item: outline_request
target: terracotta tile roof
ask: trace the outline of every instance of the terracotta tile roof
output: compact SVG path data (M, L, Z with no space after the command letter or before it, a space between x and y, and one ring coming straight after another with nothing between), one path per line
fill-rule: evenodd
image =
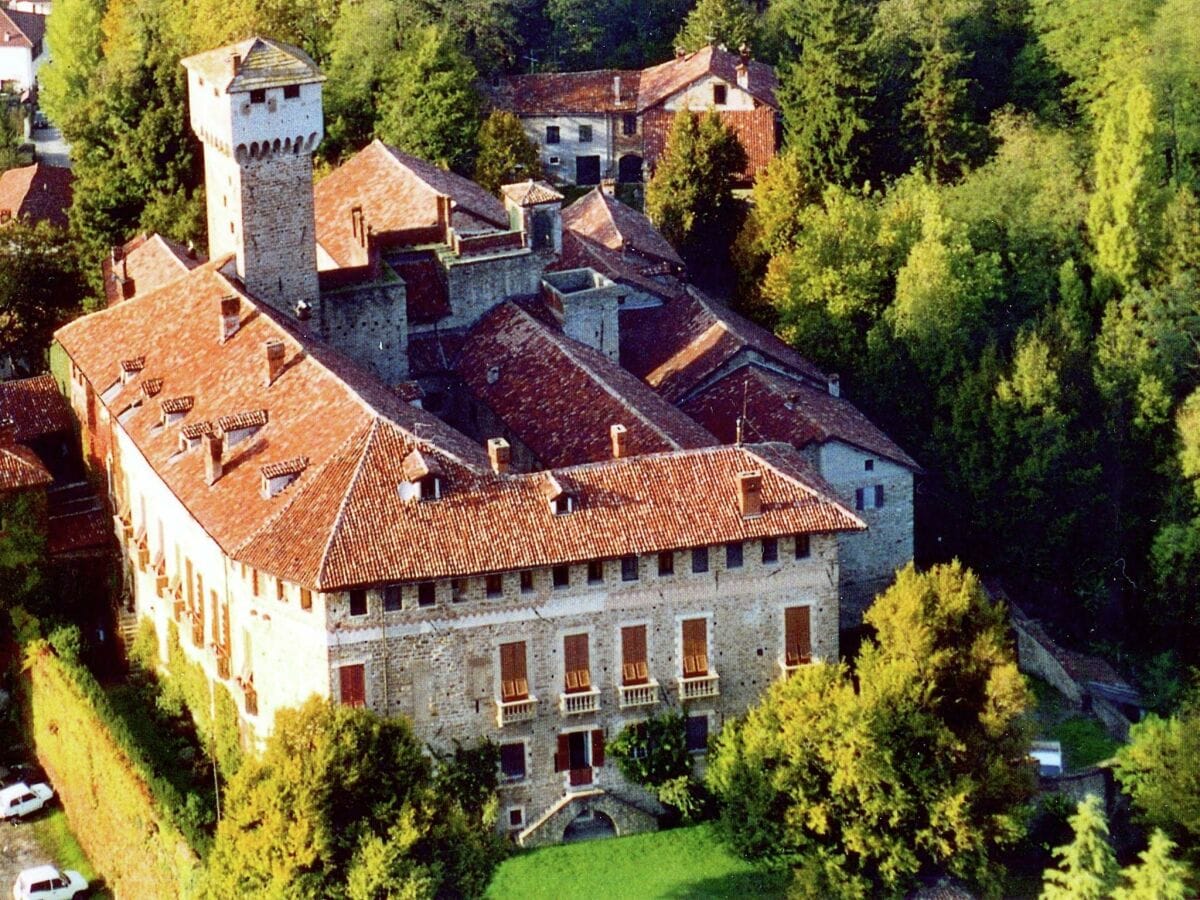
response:
M268 410L260 409L221 417L216 420L217 427L223 432L227 432L265 426L269 420Z
M741 62L738 54L708 46L679 58L642 70L637 101L638 110L643 111L658 104L699 79L709 75L719 77L731 85L737 86L737 66ZM757 101L775 109L779 108L776 98L777 79L773 67L751 59L749 63L749 78L747 90Z
M298 474L308 467L309 461L306 456L297 456L292 458L264 466L260 470L263 477L272 478Z
M226 260L215 260L160 289L79 319L57 331L56 338L98 394L107 391L117 379L117 360L135 355L145 356L144 373L101 399L112 413L112 427L124 430L170 489L220 545L230 552L267 522L293 492L266 499L261 494L261 467L273 461L307 455L311 467L299 478L300 485L351 436L368 428L373 420L385 416L399 428L416 429L438 445L439 452L481 470L489 466L483 450L429 414L397 400L379 381L317 341L303 341L267 307L257 304L217 270ZM212 488L205 483L203 454L196 449L179 452L179 431L197 423L209 423L235 410L268 409L269 422L227 452L222 476ZM157 409L137 409L117 419L116 414L141 396L140 378L163 378L165 393L194 400L178 427L161 427ZM228 341L218 341L219 300L233 294L242 297L240 328ZM270 387L264 386L265 341L280 340L288 353L282 372Z
M410 333L408 349L409 363L409 374L411 378L451 372L466 339L465 333L461 331L428 331L422 332Z
M520 206L528 206L562 201L565 197L544 181L529 181L501 186L501 191L503 195Z
M612 250L632 252L648 259L661 261L683 267L683 260L645 215L595 188L562 211L563 230L570 230Z
M180 429L180 433L186 438L190 440L195 440L207 434L216 434L216 427L213 422L205 420L204 421L194 422L186 424Z
M439 222L437 196L449 196L454 203L449 223L461 233L509 230L508 215L501 202L477 184L386 145L376 140L317 183L314 194L317 242L340 267L363 265L367 259L361 242L354 234L352 210L361 206L365 223L381 242L435 243L444 241L444 223ZM413 239L405 240L405 233L413 234Z
M143 234L124 244L120 253L120 259L114 262L111 256L105 259L102 266L106 296L109 306L136 294L152 291L181 277L204 262L204 257L158 234L148 235Z
M34 222L47 221L60 228L66 228L68 223L67 211L71 204L73 175L68 168L48 166L42 162L28 166L10 169L0 174L0 211L7 211L12 219L24 218Z
M164 414L170 414L187 413L193 408L194 402L194 397L190 395L184 395L184 396L168 398L160 402L161 409Z
M48 521L47 552L52 556L91 554L108 548L113 542L112 519L104 509L99 508L60 515L51 514Z
M485 316L469 333L455 369L470 390L493 411L542 464L550 468L612 458L610 426L622 423L628 430L626 444L630 455L715 445L714 437L601 352L572 340L512 303L504 303Z
M776 113L769 107L764 106L753 110L721 110L716 113L721 121L736 134L746 153L747 165L738 175L737 180L744 183L752 182L757 173L767 165L776 154L777 142ZM660 107L646 111L642 121L642 130L644 138L644 158L652 171L664 152L675 113Z
M163 378L152 378L141 381L141 387L143 394L150 399L160 393L163 385Z
M633 110L637 107L640 71L606 69L581 72L557 73L544 73L512 76L502 79L492 92L494 104L522 116L541 115L578 114L602 115L610 111ZM614 78L620 78L620 98L615 97Z
M0 492L48 486L53 480L51 474L33 451L19 443L0 443Z
M293 46L262 37L252 37L237 43L214 49L183 59L181 64L192 71L197 72L214 85L228 92L241 92L284 85L320 82L326 80L311 58L303 51ZM235 54L241 58L235 75L231 70L230 57Z
M663 264L648 265L642 258L611 250L567 229L563 234L563 253L550 270L566 270L578 268L592 268L614 281L626 284L640 291L665 299L677 296L685 291L679 279L662 271Z
M836 439L891 460L910 469L919 470L918 464L846 399L832 396L829 392L753 365L747 365L719 379L682 403L680 408L726 443L736 440L736 419L745 416L744 437L751 441L782 441L799 448Z
M403 460L416 446L411 435L381 419L351 438L293 498L278 519L243 546L239 558L258 568L324 590L526 568L793 533L857 530L863 527L795 451L787 447L721 447L641 456L555 471L553 477L577 492L575 512L554 516L543 492L547 473L501 476L465 472L458 466L446 466L441 500L405 502L397 492ZM763 471L763 516L742 518L737 503L737 473L749 470Z
M47 374L29 378L0 382L0 421L11 420L14 430L11 439L18 443L28 443L41 437L53 434L69 434L73 426L69 407L52 376Z
M15 21L12 13L0 8L0 41L10 46L24 47L32 49L34 42L31 38Z
M672 402L677 403L719 368L743 352L754 352L772 360L819 386L827 386L828 376L768 331L752 323L689 286L687 294L656 309L631 310L623 315L621 337L621 364L646 381ZM627 315L630 327L624 327Z

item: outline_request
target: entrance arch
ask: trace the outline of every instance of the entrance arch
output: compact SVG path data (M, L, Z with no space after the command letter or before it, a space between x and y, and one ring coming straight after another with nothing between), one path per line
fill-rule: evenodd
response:
M564 829L562 843L571 843L615 837L617 833L615 825L610 816L599 810L593 808L584 810Z
M643 179L643 158L637 154L627 154L619 158L618 165L618 181L622 183L640 183Z

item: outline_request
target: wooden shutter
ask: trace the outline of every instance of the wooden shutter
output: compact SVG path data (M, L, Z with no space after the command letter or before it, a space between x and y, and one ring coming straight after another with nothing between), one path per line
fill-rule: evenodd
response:
M708 670L707 657L707 623L705 619L691 619L683 621L682 626L683 648L683 669L684 677L693 677L706 675Z
M554 759L555 772L567 771L570 766L570 759L569 736L565 734L559 734L557 738L557 750Z
M623 683L627 685L642 684L648 682L648 670L646 636L646 625L624 627L621 629L622 651L622 673Z
M501 677L501 695L503 700L508 701L527 699L528 695L528 688L525 653L525 642L519 641L500 645Z
M567 692L584 691L590 689L590 680L588 638L587 634L564 636L564 660L566 687Z
M810 607L792 607L785 609L785 661L787 665L792 666L808 663L811 659Z
M344 666L339 669L340 681L340 695L342 705L356 707L365 706L365 676L364 665L354 665Z
M604 741L603 730L596 729L591 731L591 762L592 766L597 767L604 765Z

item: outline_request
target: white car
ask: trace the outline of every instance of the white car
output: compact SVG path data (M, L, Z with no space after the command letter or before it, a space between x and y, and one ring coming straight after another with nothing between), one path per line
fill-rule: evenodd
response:
M61 872L52 865L44 865L22 871L13 886L12 897L16 900L70 900L88 889L88 882L80 873L72 870Z
M10 819L15 820L41 809L54 795L53 789L45 783L36 783L31 786L19 782L0 790L0 819Z

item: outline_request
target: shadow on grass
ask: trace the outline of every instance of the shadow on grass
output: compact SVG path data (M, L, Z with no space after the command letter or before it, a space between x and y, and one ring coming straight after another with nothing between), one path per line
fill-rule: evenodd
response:
M785 897L791 880L791 872L787 870L763 870L731 873L720 877L699 880L681 885L663 896L669 900L690 900L694 898L728 898L732 899L753 898L760 900L772 900Z

